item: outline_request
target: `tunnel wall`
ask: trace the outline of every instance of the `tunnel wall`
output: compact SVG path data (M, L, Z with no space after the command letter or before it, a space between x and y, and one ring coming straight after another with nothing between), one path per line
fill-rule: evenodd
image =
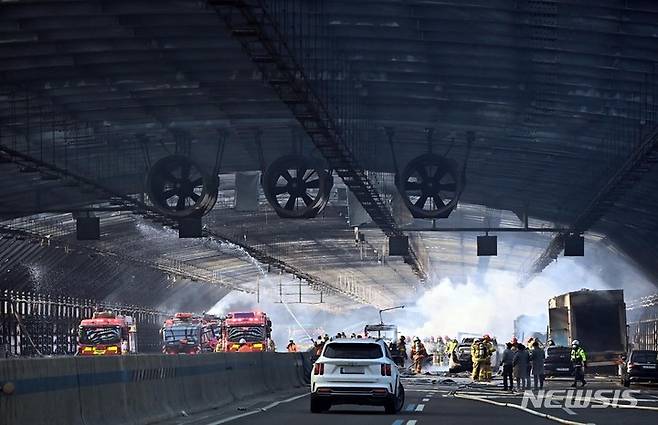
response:
M0 425L84 425L123 424L142 425L178 416L184 411L188 414L214 408L262 394L301 388L307 384L311 366L309 354L304 353L215 353L193 356L144 355L88 358L68 357L43 359L16 359L0 361Z

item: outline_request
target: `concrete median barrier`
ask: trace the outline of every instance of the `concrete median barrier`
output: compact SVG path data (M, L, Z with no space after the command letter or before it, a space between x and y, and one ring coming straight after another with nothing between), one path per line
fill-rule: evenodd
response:
M223 406L259 395L298 388L305 386L308 362L304 354L266 353L211 353L195 356L144 355L88 358L75 357L63 358L8 360L0 361L0 423L4 425L59 425L98 425L118 423L140 425L155 422L180 415L182 411L193 413Z
M0 360L0 390L0 424L7 425L83 425L80 410L79 390L77 369L74 358L63 358L56 361L49 359L9 360ZM51 412L56 412L62 419L54 419ZM53 397L54 392L57 396Z

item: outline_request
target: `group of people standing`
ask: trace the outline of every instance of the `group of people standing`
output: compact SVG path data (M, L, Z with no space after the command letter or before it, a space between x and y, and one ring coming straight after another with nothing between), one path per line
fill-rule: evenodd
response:
M412 362L412 369L414 373L419 374L422 372L422 367L424 362L429 356L427 349L419 337L414 337L412 341L410 352L410 358ZM407 353L407 338L404 336L400 336L397 342L392 342L389 344L389 348L394 359L399 367L405 367L406 359L408 358Z
M538 341L534 340L529 341L530 348L514 339L510 342L508 342L502 356L501 365L503 369L502 374L503 378L504 390L509 391L514 391L514 381L516 381L516 390L525 390L531 388L531 383L534 379L534 389L542 389L544 385L545 374L544 367L545 353Z

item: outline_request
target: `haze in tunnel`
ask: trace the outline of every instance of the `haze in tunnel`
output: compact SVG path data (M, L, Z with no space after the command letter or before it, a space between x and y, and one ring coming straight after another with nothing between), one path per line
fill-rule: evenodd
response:
M627 301L655 292L655 286L626 257L618 255L612 247L590 239L587 244L588 256L575 258L561 258L528 283L521 286L518 273L492 268L487 269L469 268L465 271L466 281L459 281L448 278L429 280L423 289L410 292L407 298L398 300L406 308L384 313L384 322L397 324L402 335L426 337L448 335L455 338L459 333L489 333L504 341L512 337L515 318L524 315L533 317L535 329L525 329L525 333L545 331L548 321L548 299L561 294L586 288L592 290L623 289ZM308 342L307 332L314 339L319 331L333 336L338 332L361 333L366 324L379 322L377 307L350 303L337 310L318 304L281 303L278 294L278 278L264 274L260 281L261 291L260 303L254 294L233 292L217 302L209 312L222 315L230 311L262 310L267 312L275 325L273 331L275 340L279 346L293 337L303 344ZM522 249L518 237L505 239ZM284 285L294 285L293 279Z

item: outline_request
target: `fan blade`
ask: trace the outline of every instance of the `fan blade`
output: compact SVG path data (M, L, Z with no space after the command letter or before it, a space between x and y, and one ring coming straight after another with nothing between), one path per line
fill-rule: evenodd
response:
M318 174L316 170L314 169L309 169L311 170L306 170L311 172L307 172L307 174L304 179L306 181L310 180L313 177L317 176Z
M407 181L404 186L405 190L418 190L421 188L421 184L419 182L411 181Z
M319 189L320 185L320 179L315 179L317 180L314 180L306 182L305 187L308 189Z
M424 194L419 197L419 198L414 204L416 207L421 209L424 208L428 198L428 195Z
M456 192L457 191L457 187L456 183L450 183L446 184L441 184L438 188L442 191L452 192Z
M168 200L169 199L178 193L179 192L175 189L171 189L164 192L163 191L163 196L164 200Z
M288 192L288 187L286 186L275 186L275 187L273 190L274 195L280 195Z
M302 198L307 207L310 207L313 203L313 198L310 197L306 192L302 194Z
M296 197L292 196L291 196L285 205L285 207L284 208L288 210L293 210L296 204Z
M180 195L178 201L176 205L176 209L180 211L180 210L184 210L186 206L186 202L185 197L181 196Z

